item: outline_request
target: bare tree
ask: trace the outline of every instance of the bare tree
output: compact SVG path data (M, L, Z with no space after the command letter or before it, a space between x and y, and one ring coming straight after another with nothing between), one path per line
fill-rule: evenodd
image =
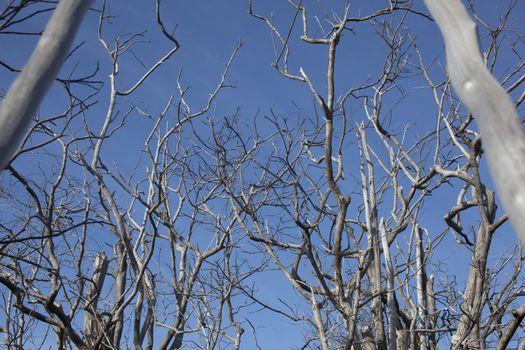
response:
M241 225L250 239L260 244L312 310L304 315L310 319L314 337L306 339L304 348L362 348L385 349L389 348L436 349L439 342L450 340L457 346L486 348L495 341L507 342L500 325L509 321L509 311L515 303L522 287L521 270L521 248L512 251L493 267L489 267L491 244L495 233L507 219L506 215L498 213L495 194L489 189L480 167L482 152L480 135L471 127L472 115L465 116L452 95L447 77L438 83L434 81L415 40L405 27L409 16L428 17L414 9L410 2L391 2L388 7L352 17L348 5L338 14L326 14L327 30L319 20L319 12L290 0L292 14L289 28L279 29L274 18L258 13L250 1L250 14L267 26L278 44L273 65L285 78L304 83L317 104L315 117L307 118L296 125L285 118L270 116L276 135L265 161L247 151L243 159L233 156L227 164L246 163L224 172L236 174L224 180ZM341 93L336 92L336 52L341 51L343 34L357 31L360 24L370 25L387 48L383 65L376 76ZM401 99L410 79L421 77L426 80L438 111L436 128L414 138L408 124L400 130L395 128L389 104L396 95ZM436 276L444 274L432 260L439 251L441 242L451 236L472 256L468 282L464 290L444 280L442 285L436 285ZM302 43L326 47L326 83L317 83L293 56L293 35L300 28ZM441 229L425 229L420 217L432 195L443 191L447 184L459 185L458 200L451 210L443 213L445 226ZM468 211L468 222L477 223L477 234L466 233L463 213ZM513 2L498 28L509 26ZM320 37L310 36L315 22ZM514 77L521 68L518 61L517 69L510 69ZM348 159L360 159L359 172L354 162ZM238 136L242 145L251 143ZM279 208L280 216L275 216L273 208ZM419 59L412 63L411 54ZM360 122L357 114L364 115Z
M129 100L156 70L178 51L180 45L161 17L160 1L156 2L155 21L167 51L141 73L129 88L121 89L119 78L122 73L121 62L143 36L140 32L109 39L105 33L111 14L106 3L102 3L98 30L99 42L107 54L109 70L107 88L90 89L82 99L69 84L63 83L69 102L64 113L46 118L40 117L30 129L3 176L2 204L11 207L2 214L0 250L2 301L4 344L9 349L25 347L37 348L50 342L44 338L41 344L35 343L38 334L53 333L57 349L119 349L127 346L142 349L180 349L191 343L199 349L240 348L244 328L237 303L244 280L261 267L251 262L245 263L235 249L239 241L233 211L223 209L221 203L224 190L219 185L210 160L202 157L194 124L205 117L222 89L226 88L228 72L243 43L235 48L218 79L216 87L200 107L192 110L181 76L175 78L178 88L159 114L150 114ZM149 128L142 141L144 158L138 158L135 172L121 173L121 165L103 151L137 115ZM91 118L92 105L101 100L108 100L104 120L99 124ZM28 161L36 161L42 172L34 174L22 165Z
M435 1L425 1L425 3L435 17L444 37L447 51L447 63L448 71L451 81L459 96L476 118L482 134L489 165L501 198L518 234L523 242L525 238L525 220L522 214L525 210L525 187L523 183L523 174L525 174L525 137L520 120L513 102L504 90L486 67L481 54L477 35L476 26L460 1L456 0L451 2Z
M3 99L0 108L0 169L4 169L16 151L40 103L50 86L54 81L68 53L83 18L93 1L61 1L54 12L31 57ZM23 2L17 6L13 6L13 2L9 2L4 10L2 28L4 29L13 23L13 19L23 7L29 6Z
M490 33L492 41L485 57L481 55L475 24L459 0L446 3L438 1L434 2L424 1L435 17L444 37L447 54L447 68L450 79L459 96L473 114L478 123L481 135L467 129L472 119L471 115L451 137L462 140L467 147L465 155L469 162L465 169L472 168L472 175L464 173L465 189L472 188L473 192L471 204L479 207L482 220L478 230L473 249L472 265L467 286L464 293L463 313L460 319L457 331L453 338L453 348L486 347L485 340L491 330L484 329L481 323L483 308L488 302L491 311L495 313L495 304L505 309L499 303L507 303L516 297L512 293L507 297L511 300L489 297L487 291L490 287L490 273L487 269L488 256L491 242L494 231L506 220L506 216L497 218L496 214L497 206L494 192L487 189L481 180L479 159L483 151L487 154L489 166L501 199L517 233L523 242L524 233L522 196L523 182L521 175L524 171L522 165L525 136L513 102L491 73L497 57L499 31L507 27L515 2L510 3L497 28L492 28L480 20ZM447 216L448 223L460 234L462 230L459 213L467 209L462 192L458 200L458 205ZM514 284L521 269L521 261L516 267L509 283ZM510 334L505 336L499 330L500 344L508 344ZM477 16L472 3L470 3L473 14ZM520 311L514 316L519 319ZM511 86L510 92L516 87Z
M57 348L114 349L129 347L140 349L237 349L258 347L258 324L250 319L250 311L290 323L298 335L298 349L371 349L505 348L523 341L518 329L525 315L520 299L524 289L521 246L508 241L509 226L483 164L485 148L473 117L455 96L441 59L425 52L425 37L410 26L416 22L432 28L432 18L409 0L339 4L340 8L326 8L323 3L289 0L288 11L264 12L256 1L248 3L253 26L262 24L272 35L275 58L272 64L293 101L313 101L312 107L298 103L293 113L262 108L252 120L240 109L222 116L214 112L223 90L230 87L228 76L242 43L234 48L210 92L201 100L191 94L182 73L173 77L174 92L156 109L141 101L141 92L155 74L179 52L180 44L157 0L153 22L159 33L134 32L113 37L111 25L118 21L104 1L99 12L98 41L106 56L92 75L79 80L57 78L65 92L64 111L56 115L39 114L1 176L0 275L3 344L8 348L35 347L54 341ZM499 79L503 88L514 95L523 85L522 35L516 27L514 0L495 24L488 24L469 1L471 13L480 26L487 49L482 57L489 71L505 72ZM269 281L258 277L276 269L293 290L275 299L258 291L258 286ZM146 35L164 49L153 58L139 49ZM113 152L125 137L132 164ZM377 44L375 58L362 52L360 38ZM126 72L129 55L143 68ZM513 104L522 109L523 95L517 95ZM126 132L140 130L131 141ZM358 53L367 59L353 64ZM21 14L9 6L14 19ZM254 338L246 341L250 329Z

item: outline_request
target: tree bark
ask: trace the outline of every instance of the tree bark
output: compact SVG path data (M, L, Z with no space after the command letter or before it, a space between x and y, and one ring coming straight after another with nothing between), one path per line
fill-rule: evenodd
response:
M94 0L62 0L57 6L28 62L10 88L0 106L0 172L9 163L18 148L32 118L49 88L55 79L68 53L83 18L93 1Z
M397 349L397 336L396 331L397 315L395 302L394 270L388 242L385 224L383 218L381 218L380 227L380 234L385 263L386 270L387 292L388 320L388 344L390 349Z
M94 272L91 280L91 284L88 290L86 307L86 311L84 315L84 323L83 328L84 336L88 345L93 346L97 341L101 335L102 327L101 321L97 314L98 310L98 303L109 265L108 257L103 252L99 252L96 257L94 263Z
M427 299L426 290L427 278L425 270L425 266L422 236L422 230L417 224L415 228L416 240L416 246L417 292L417 327L420 329L427 329L427 316L428 312L427 305ZM419 332L419 348L422 350L427 350L426 332Z
M447 68L451 82L461 100L469 109L476 119L481 133L490 171L502 202L521 241L525 242L525 185L523 179L525 172L525 134L522 128L520 120L513 102L490 72L485 66L480 50L476 27L460 0L423 0L435 19L444 38L447 58Z

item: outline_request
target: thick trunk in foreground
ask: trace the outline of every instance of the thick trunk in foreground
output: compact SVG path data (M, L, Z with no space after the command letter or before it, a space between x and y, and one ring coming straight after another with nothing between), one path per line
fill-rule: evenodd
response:
M0 107L0 170L4 169L11 159L18 148L32 118L49 88L55 79L68 53L83 18L93 1L89 0L62 0L57 7L47 25L31 57L7 93Z

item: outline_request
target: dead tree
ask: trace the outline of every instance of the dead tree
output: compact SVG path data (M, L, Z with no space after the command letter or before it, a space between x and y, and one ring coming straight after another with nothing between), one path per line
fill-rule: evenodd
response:
M483 138L483 148L487 155L490 170L500 197L506 210L509 214L513 226L523 243L525 238L525 183L523 179L525 175L525 134L513 102L487 68L481 55L476 26L459 0L446 1L442 0L425 0L425 3L435 18L444 38L447 57L447 70L452 83L458 95L475 117Z
M37 109L50 86L54 81L67 55L86 12L94 0L72 0L70 1L60 1L28 62L7 93L0 106L0 171L8 164L19 146Z

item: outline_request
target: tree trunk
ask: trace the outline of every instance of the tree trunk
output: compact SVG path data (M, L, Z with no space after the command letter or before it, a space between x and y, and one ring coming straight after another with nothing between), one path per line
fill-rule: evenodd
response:
M0 107L0 171L8 164L19 146L31 120L50 86L54 81L68 53L77 31L85 14L94 0L62 0L53 13L38 43L29 60L7 93Z

